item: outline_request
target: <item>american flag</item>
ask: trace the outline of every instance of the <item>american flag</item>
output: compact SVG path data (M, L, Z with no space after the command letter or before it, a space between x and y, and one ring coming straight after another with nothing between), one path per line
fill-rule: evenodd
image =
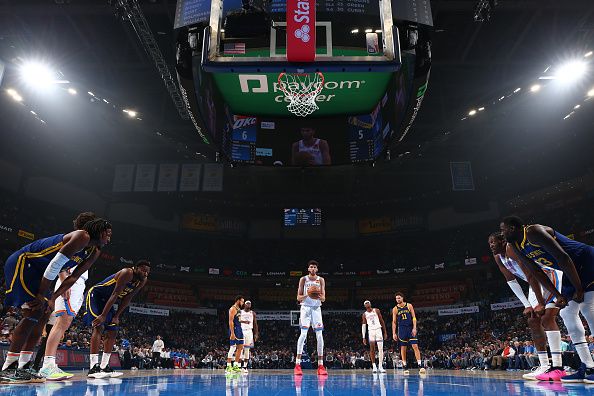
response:
M245 54L245 43L225 43L224 46L224 54Z

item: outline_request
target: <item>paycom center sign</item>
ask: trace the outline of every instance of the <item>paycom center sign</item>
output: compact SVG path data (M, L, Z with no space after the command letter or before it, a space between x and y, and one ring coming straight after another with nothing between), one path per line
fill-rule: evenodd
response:
M324 73L324 86L316 100L319 110L315 111L314 116L328 116L336 114L366 114L377 104L387 88L392 73ZM236 74L232 73L214 73L213 77L226 102L236 114L244 114L268 116L284 116L292 114L287 110L288 100L279 86L277 73Z

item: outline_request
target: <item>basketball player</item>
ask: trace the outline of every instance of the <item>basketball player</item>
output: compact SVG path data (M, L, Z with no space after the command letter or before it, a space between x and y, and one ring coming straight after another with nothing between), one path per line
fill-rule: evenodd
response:
M536 347L540 365L535 371L523 375L523 379L536 380L536 376L546 372L550 368L546 346L548 338L552 355L556 357L554 362L558 363L557 358L560 357L561 343L560 331L556 321L559 310L555 305L553 294L544 290L535 278L531 276L529 270L524 270L522 263L515 259L515 255L511 249L507 255L505 238L501 232L496 232L489 236L488 242L494 258L509 287L523 304L525 308L524 313L527 319L534 343ZM563 273L550 268L542 268L542 270L555 286L559 292L561 291L562 277ZM531 283L527 299L517 279ZM544 315L541 311L544 306Z
M300 166L313 165L331 165L331 160L329 146L327 141L323 139L315 138L315 129L310 127L302 127L300 130L302 137L302 139L292 144L292 164Z
M88 271L85 271L69 290L65 291L62 296L57 298L54 311L50 317L46 328L47 336L41 346L37 353L36 361L44 355L43 366L38 374L50 381L57 381L72 378L73 374L67 373L62 370L56 365L55 360L58 346L60 341L76 316L84 300L85 283L88 278ZM74 230L81 229L88 222L95 219L96 215L92 212L84 212L79 214L73 222ZM62 271L59 274L55 289L57 291L61 284L70 274L74 269Z
M229 330L230 348L228 354L226 372L229 373L239 373L241 370L239 363L244 346L244 337L241 324L241 309L243 306L245 300L243 296L239 295L235 299L234 304L230 307L228 317ZM232 358L235 361L232 363Z
M377 343L377 345L379 356L379 373L385 373L386 371L383 367L383 361L384 355L383 346L383 342L387 337L386 327L380 310L376 308L372 308L370 300L366 300L364 303L365 311L362 316L362 334L363 344L367 346L366 332L368 327L368 334L370 349L370 356L372 363L372 373L378 373L378 367L375 362L375 348Z
M241 326L244 337L244 345L242 357L242 373L247 374L248 372L248 365L250 357L250 350L254 347L254 343L259 339L259 331L255 312L250 309L252 304L249 300L244 302L244 308L240 312L241 316L240 317Z
M26 371L35 347L39 340L44 327L54 306L55 299L72 286L100 255L100 249L111 240L111 224L103 219L96 219L86 223L82 229L65 234L59 234L32 242L12 254L6 261L4 268L6 291L5 305L21 308L22 318L13 334L12 341L0 373L0 382L14 383L36 381L43 380L31 370ZM72 268L77 267L48 301L49 310L44 309L51 284L62 270Z
M301 332L297 344L297 351L296 364L294 370L294 375L302 375L301 362L301 358L309 327L313 324L317 342L318 367L317 372L318 375L329 375L323 364L323 351L324 347L323 330L323 325L321 309L321 305L325 300L325 280L321 277L317 275L318 269L318 262L311 259L308 263L308 275L300 278L297 294L297 301L301 304L300 313L300 326ZM312 293L315 289L316 293Z
M420 369L419 374L425 374L426 370L422 366L420 351L418 347L417 330L416 326L417 322L415 312L413 306L410 304L405 302L403 293L397 292L395 295L396 305L392 310L392 320L393 340L398 342L400 346L401 356L405 376L410 373L407 369L407 346L411 344Z
M86 295L85 311L83 322L88 326L93 326L90 348L90 369L87 377L97 378L116 377L120 376L124 373L114 371L109 365L109 361L114 345L120 317L133 298L145 285L150 271L150 262L146 260L138 260L132 268L124 268L91 287ZM103 332L105 335L101 362L99 365L99 351ZM118 301L118 307L117 312L113 306Z
M538 275L539 282L557 297L557 306L564 306L571 299L566 307L560 310L560 314L571 338L582 363L580 369L574 374L566 376L562 366L561 355L555 360L548 371L536 377L539 380L560 380L566 382L579 382L594 383L594 363L585 338L585 330L579 316L580 312L586 319L590 328L594 328L594 247L573 240L555 231L550 227L537 224L526 226L523 220L515 216L510 216L503 219L500 225L501 230L510 246L517 255L526 265L529 270ZM563 271L564 279L561 295L543 272L538 270L539 267L548 267Z

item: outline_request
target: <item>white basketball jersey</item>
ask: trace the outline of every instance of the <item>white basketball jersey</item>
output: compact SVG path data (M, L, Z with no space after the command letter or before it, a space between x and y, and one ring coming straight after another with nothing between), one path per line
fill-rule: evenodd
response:
M499 254L499 258L500 258L502 263L506 269L508 269L512 274L525 281L527 281L527 277L526 276L516 261L503 255Z
M254 316L252 311L247 312L244 310L240 310L240 315L241 327L243 331L250 330L250 332L253 328ZM249 323L244 323L244 322L248 322Z
M305 280L303 293L306 297L302 304L303 306L317 307L321 306L321 300L317 299L313 299L308 296L308 289L313 286L316 286L321 289L321 284L320 277L316 276L314 280L311 280L309 275L304 277Z
M320 148L320 139L315 139L315 141L313 145L312 146L308 146L304 144L303 140L299 140L299 152L307 152L313 157L315 166L316 165L320 165L323 163L322 154Z
M89 275L88 271L85 271L79 278L76 283L78 284L82 284L84 285L88 279ZM56 283L55 286L55 290L56 290L60 287L61 283L60 279L58 278ZM67 270L67 271L69 275L73 273L77 266L76 266Z
M374 330L381 329L381 323L375 309L371 309L373 310L370 312L366 311L364 312L366 320L368 327L369 330Z

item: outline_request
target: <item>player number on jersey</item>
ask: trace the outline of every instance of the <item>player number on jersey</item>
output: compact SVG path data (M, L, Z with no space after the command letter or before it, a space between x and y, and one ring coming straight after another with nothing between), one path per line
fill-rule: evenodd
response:
M406 314L404 312L402 315L401 313L401 318L402 320L406 320L407 318Z
M553 263L545 258L541 257L539 259L538 257L535 261L540 264L548 267L552 267L553 265Z

